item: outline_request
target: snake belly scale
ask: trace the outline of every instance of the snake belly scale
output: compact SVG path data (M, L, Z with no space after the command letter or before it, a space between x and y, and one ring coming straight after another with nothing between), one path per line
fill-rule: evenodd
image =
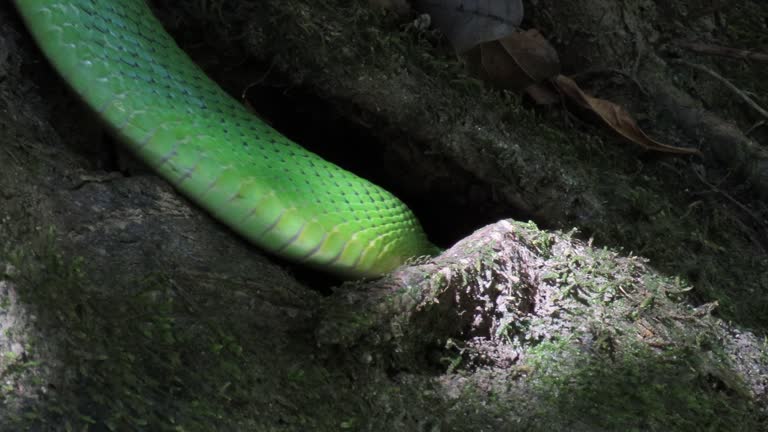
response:
M44 54L76 93L104 120L123 143L178 190L247 239L269 252L346 277L366 277L382 275L403 263L409 257L434 253L436 249L429 241L411 209L387 191L328 162L287 139L241 105L205 75L179 47L161 25L144 0L14 0L17 8Z

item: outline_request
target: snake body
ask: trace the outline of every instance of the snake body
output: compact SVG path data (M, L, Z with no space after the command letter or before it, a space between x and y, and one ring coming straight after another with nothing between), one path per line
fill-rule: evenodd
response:
M434 249L411 210L391 193L307 151L267 125L214 83L178 46L162 26L144 0L15 0L16 6L40 48L71 88L109 125L111 130L139 157L186 196L257 246L278 255L346 277L365 277L381 275L403 263L409 257L434 253Z

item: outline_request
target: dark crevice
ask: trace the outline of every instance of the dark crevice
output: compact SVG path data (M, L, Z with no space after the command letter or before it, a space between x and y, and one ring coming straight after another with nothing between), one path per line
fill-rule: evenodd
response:
M449 247L478 228L505 218L530 219L529 215L495 199L492 187L479 181L474 175L443 157L436 155L425 155L423 150L431 146L410 139L404 132L393 130L387 124L387 119L375 117L372 113L362 112L344 101L328 101L315 94L308 88L289 86L273 72L268 79L247 89L247 101L261 117L282 133L309 150L360 176L390 191L406 203L416 214L433 242L444 248ZM245 65L250 70L264 70L262 66ZM239 71L234 76L250 75Z

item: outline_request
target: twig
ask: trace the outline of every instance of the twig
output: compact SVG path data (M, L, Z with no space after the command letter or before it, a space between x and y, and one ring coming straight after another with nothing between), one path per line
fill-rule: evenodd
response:
M676 64L682 64L687 66L704 72L719 80L728 88L743 100L751 107L764 117L768 119L768 111L761 107L742 91L728 80L709 68L699 64L691 63L684 60L674 59L669 62Z
M677 41L675 44L680 47L700 54L712 55L764 62L768 62L768 53L763 53L746 50L696 42Z
M21 162L16 156L9 148L4 148L5 152L13 159L19 167L23 166Z
M751 135L754 130L765 125L766 124L766 120L760 120L748 129L744 134L748 136Z
M719 194L735 205L753 219L754 219L758 226L765 227L765 222L756 214L745 205L732 196L715 185L706 180L700 170L693 167L693 171L701 182L705 185L710 188L712 192ZM752 239L756 246L765 252L766 250L763 243L755 239ZM746 227L742 222L742 226ZM738 220L735 217L734 220Z
M714 1L711 5L690 12L685 18L690 21L695 20L704 16L719 12L723 9L733 6L733 2L726 0Z

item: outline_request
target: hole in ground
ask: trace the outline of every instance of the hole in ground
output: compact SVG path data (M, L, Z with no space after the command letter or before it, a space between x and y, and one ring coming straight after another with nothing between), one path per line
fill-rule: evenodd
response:
M481 183L475 176L443 157L424 152L429 146L411 139L405 134L387 125L387 120L342 103L334 103L319 97L306 88L281 85L279 80L272 79L279 84L262 84L248 89L248 101L257 112L275 128L307 149L344 168L385 188L403 200L416 214L433 242L442 247L448 247L481 226L506 218L526 219L530 217L504 203L499 202L493 197L491 185Z
M314 153L390 191L407 204L416 214L433 242L446 249L476 229L500 219L512 217L524 218L525 216L494 199L491 186L481 183L469 172L438 155L427 155L424 151L428 146L412 140L404 134L387 128L385 119L376 119L365 113L346 115L335 105L315 95L306 88L261 85L248 90L248 101L260 115L282 133Z

